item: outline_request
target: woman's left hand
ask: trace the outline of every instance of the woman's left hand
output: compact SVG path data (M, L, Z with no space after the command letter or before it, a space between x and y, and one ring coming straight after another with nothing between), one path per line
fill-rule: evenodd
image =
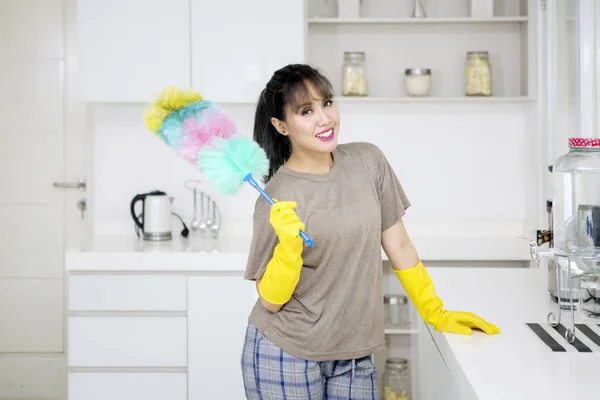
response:
M482 331L487 334L497 334L501 331L498 327L491 323L484 320L478 316L470 312L454 311L446 311L445 309L434 327L435 330L452 333L467 335L472 335L472 329L477 329Z

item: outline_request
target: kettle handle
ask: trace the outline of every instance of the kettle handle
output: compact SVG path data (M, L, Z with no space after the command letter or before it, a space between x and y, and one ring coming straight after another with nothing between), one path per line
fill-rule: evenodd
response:
M143 232L143 225L135 214L135 204L139 201L143 201L145 198L147 194L137 194L132 200L130 204L130 209L131 215L135 223L139 229Z

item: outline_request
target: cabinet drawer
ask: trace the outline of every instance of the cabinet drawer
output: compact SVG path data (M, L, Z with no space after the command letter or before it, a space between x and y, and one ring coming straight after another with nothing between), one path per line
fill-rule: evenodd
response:
M68 400L130 400L134 399L153 400L187 400L187 379L185 373L69 373Z
M137 275L91 275L71 276L69 280L69 311L186 311L187 282L185 276L155 275L142 276Z
M69 367L138 367L142 366L157 367L183 367L187 365L187 323L185 317L69 317Z

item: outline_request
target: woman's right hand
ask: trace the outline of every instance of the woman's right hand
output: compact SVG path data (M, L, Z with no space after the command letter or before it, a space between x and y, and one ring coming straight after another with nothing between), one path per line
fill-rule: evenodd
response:
M288 302L292 295L299 280L303 262L302 258L303 246L303 240L298 233L306 228L294 210L296 202L280 202L276 200L271 207L270 216L270 222L280 242L275 246L272 258L268 263L265 272L257 285L263 306L271 312L278 312L284 304Z
M299 234L300 230L305 230L305 226L294 210L298 204L292 201L284 201L280 202L275 199L275 204L271 205L270 218L270 223L282 244L296 244L303 241Z

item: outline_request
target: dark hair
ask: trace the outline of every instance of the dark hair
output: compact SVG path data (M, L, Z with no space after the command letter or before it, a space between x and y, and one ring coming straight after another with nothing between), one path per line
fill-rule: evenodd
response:
M269 172L263 179L264 183L268 182L277 171L290 157L292 150L292 146L289 137L280 134L270 120L274 117L285 122L286 107L293 109L306 102L310 102L310 85L314 86L315 90L324 98L333 98L333 91L331 83L324 75L311 66L303 64L292 64L275 71L273 75L260 95L255 114L253 138L265 152L269 160Z

